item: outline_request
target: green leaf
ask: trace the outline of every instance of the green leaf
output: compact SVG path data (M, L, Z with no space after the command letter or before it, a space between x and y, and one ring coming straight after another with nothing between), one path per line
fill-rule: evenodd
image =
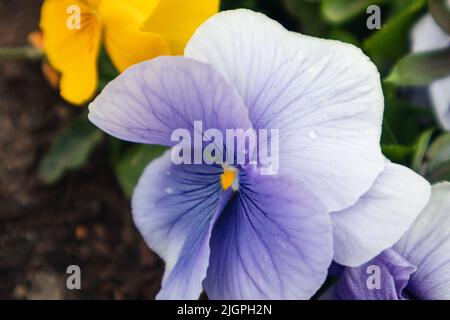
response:
M116 176L125 195L130 198L137 183L144 170L149 163L162 155L167 148L159 146L145 145L131 145L114 165Z
M322 12L325 19L329 22L335 24L340 24L348 21L362 13L365 12L370 5L380 4L386 1L384 0L323 0L322 5Z
M119 73L112 62L107 53L105 49L103 48L100 53L99 60L98 59L99 77L99 90L102 90L108 83L116 78L119 74Z
M86 114L84 114L76 118L63 129L61 133L57 135L48 154L45 155L41 161L38 171L40 178L47 184L52 184L58 181L67 171L79 168L85 164L93 150L102 140L104 136L103 133L90 123Z
M397 145L382 145L382 151L385 156L390 160L396 163L402 164L405 165L408 163L408 160L413 153L414 152L414 148L409 146Z
M414 54L410 54L400 60L395 66L390 74L385 80L385 81L393 84L402 86L427 85L434 81L447 76L450 75L450 48L445 49Z
M426 156L427 161L426 166L425 176L433 183L434 183L446 180L450 180L450 133L446 133L437 138L428 150Z
M411 168L415 171L419 173L421 173L422 163L423 163L426 152L431 140L434 130L435 129L429 129L422 133L418 140L415 147L415 151L413 157L411 165Z
M439 26L445 31L449 34L450 34L450 9L447 4L447 0L430 0L428 1L429 5L429 10L434 19Z
M288 12L294 17L298 19L300 26L300 31L305 34L313 36L323 36L327 29L328 28L321 18L320 5L320 0L283 0L285 6Z
M388 19L393 19L406 10L407 10L418 0L389 0L389 2L392 8L391 9L389 13Z
M410 29L415 22L417 17L425 5L426 0L414 0L403 10L389 21L383 25L381 29L365 40L363 45L364 49L381 70L384 70L400 59L408 50L408 42Z
M330 32L329 37L330 39L337 40L355 45L355 46L359 46L359 40L351 33L343 29L339 29L337 28L335 29L334 29Z
M221 3L221 10L228 10L241 8L245 8L254 10L258 7L257 4L257 0L222 0Z
M422 131L421 123L433 123L433 115L430 109L413 106L406 102L398 98L395 86L385 84L383 87L385 98L385 104L383 128L382 143L385 144L391 144L412 145L416 142Z

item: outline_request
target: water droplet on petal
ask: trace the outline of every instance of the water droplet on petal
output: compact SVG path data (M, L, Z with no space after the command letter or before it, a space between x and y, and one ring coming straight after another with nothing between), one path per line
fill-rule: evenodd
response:
M173 194L173 192L174 192L172 188L168 187L164 189L164 192L168 194Z
M169 176L171 173L170 171L167 171L166 174L167 175Z
M308 134L309 138L313 140L316 140L319 136L316 130L311 130Z

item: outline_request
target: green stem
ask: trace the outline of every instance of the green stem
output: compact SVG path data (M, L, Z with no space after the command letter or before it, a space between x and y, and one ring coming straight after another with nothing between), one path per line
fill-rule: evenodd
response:
M25 47L0 47L0 60L40 60L42 59L44 55L42 50L40 49L29 46Z

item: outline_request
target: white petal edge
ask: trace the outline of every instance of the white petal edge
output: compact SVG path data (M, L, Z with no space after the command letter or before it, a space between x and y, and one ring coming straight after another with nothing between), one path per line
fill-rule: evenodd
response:
M412 275L409 285L412 290L418 299L437 299L450 300L450 182L445 182L433 185L431 198L427 206L421 213L411 228L393 248L400 253L409 261L417 267L417 271Z
M376 181L371 190L364 195L355 205L343 211L331 213L334 237L334 260L340 264L352 267L358 266L370 260L386 249L394 245L405 233L411 226L421 211L429 201L431 189L430 184L423 178L409 169L400 165L388 163L385 170Z

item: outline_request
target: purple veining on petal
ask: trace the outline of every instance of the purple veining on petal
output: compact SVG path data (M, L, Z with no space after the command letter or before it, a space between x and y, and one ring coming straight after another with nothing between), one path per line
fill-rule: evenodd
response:
M309 299L325 280L332 254L329 216L317 200L299 184L284 178L269 176L249 177L244 171L240 176L239 192L234 195L220 216L213 230L211 241L211 256L207 277L204 282L205 291L211 299Z
M127 70L106 86L102 92L89 107L89 120L106 132L121 139L134 142L172 146L171 136L175 129L187 129L193 134L194 121L202 121L204 130L211 128L217 129L223 132L228 128L234 128L247 129L252 127L248 117L248 111L234 88L229 85L212 67L203 63L182 57L161 57L135 65Z
M228 200L229 194L223 192L220 183L220 175L222 171L220 167L201 165L189 165L175 166L171 162L169 150L164 156L152 162L144 172L134 193L132 201L133 214L136 225L144 237L148 245L166 261L166 271L158 298L163 299L197 299L202 291L201 284L206 274L209 258L209 243L211 230L215 220Z
M278 23L261 14L241 9L236 11L221 12L200 26L186 47L185 55L212 65L235 87L245 103L254 128L280 128L280 160L282 172L297 178L308 186L330 211L342 210L354 204L373 184L375 179L384 170L384 160L379 146L384 101L379 74L376 68L358 48L340 42L309 37L287 31Z

